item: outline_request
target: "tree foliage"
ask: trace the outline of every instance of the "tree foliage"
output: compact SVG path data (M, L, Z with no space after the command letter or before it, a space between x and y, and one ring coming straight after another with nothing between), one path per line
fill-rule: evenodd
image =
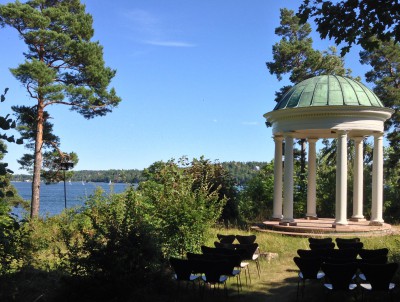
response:
M241 222L244 223L260 222L272 216L274 181L274 167L272 162L262 166L255 176L247 182L239 193L239 217Z
M350 49L353 44L358 44L367 50L371 50L379 46L377 40L370 38L377 37L379 40L388 42L393 38L396 42L400 42L400 5L399 1L385 0L374 1L364 0L340 1L310 0L304 0L299 9L298 16L303 24L312 17L317 25L317 30L320 34L321 38L326 38L333 39L337 45L344 43L345 45L341 50L341 56L345 55Z
M266 63L268 69L271 74L276 76L278 80L282 80L283 75L289 74L289 80L295 85L306 79L316 76L326 74L330 74L344 76L351 76L351 70L345 68L343 58L337 55L335 47L331 47L327 50L321 51L313 48L313 41L310 36L311 32L311 26L307 23L299 24L300 19L295 15L293 10L281 9L280 22L280 26L275 29L275 33L282 39L273 45L272 49L273 55L273 61ZM301 192L305 192L305 179L306 161L305 140L302 139L297 142L300 146L300 179ZM286 85L275 93L277 103L293 85Z
M289 79L294 85L308 78L324 74L332 74L344 76L349 76L351 71L345 68L343 59L336 54L336 48L331 47L327 50L321 51L313 48L313 41L310 36L311 32L311 26L307 23L299 24L299 19L292 10L285 9L281 9L280 26L275 29L275 34L282 38L281 40L273 45L272 49L273 55L273 61L266 63L268 69L271 74L276 76L278 80L282 80L282 75L289 74ZM276 93L276 97L275 101L279 101L283 95L291 86L286 86Z
M45 122L43 124L43 142L42 147L43 161L41 175L46 184L55 183L63 180L63 176L61 163L72 162L75 166L78 162L78 157L76 153L72 152L68 153L64 152L60 149L60 138L53 133L53 124L49 121L51 118L47 111L43 112ZM37 130L37 124L36 120L37 114L37 107L19 106L12 106L12 110L14 111L18 121L16 129L18 130L25 142L25 147L33 153L25 153L18 161L22 168L30 172L33 172L35 156L34 155L36 134ZM72 176L73 172L67 172L68 179Z
M373 40L377 43L377 47L369 51L365 50L360 52L360 63L369 65L373 68L366 73L366 81L375 84L374 91L386 107L392 108L394 112L390 119L386 121L385 125L387 132L387 138L393 151L390 154L388 158L389 162L388 166L394 168L393 172L400 167L400 82L400 43L392 40L385 42L380 41L375 38Z
M163 245L163 253L166 257L173 256L182 256L187 252L198 252L200 247L204 242L209 228L216 223L221 214L226 201L225 197L221 200L219 194L220 186L215 188L211 177L204 173L202 178L194 176L190 170L190 164L186 158L183 158L177 162L172 160L166 163L158 162L155 167L150 167L147 171L153 171L146 181L140 183L138 190L145 198L147 203L151 209L153 222L158 225Z
M22 84L35 104L35 111L36 133L35 140L31 216L37 216L39 211L40 177L42 166L42 152L44 125L46 121L45 108L51 105L60 104L69 106L72 111L76 111L88 119L97 116L102 116L110 112L121 101L114 89L107 90L109 85L116 72L105 65L102 48L98 42L92 42L93 32L91 15L85 13L85 6L81 4L79 0L32 0L25 3L18 2L0 5L0 26L9 26L17 30L19 36L25 43L28 49L24 54L26 60L15 68L10 69L12 73Z

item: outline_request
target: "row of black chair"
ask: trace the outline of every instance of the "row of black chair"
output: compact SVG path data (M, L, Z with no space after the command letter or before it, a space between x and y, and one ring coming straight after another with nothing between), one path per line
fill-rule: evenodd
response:
M395 287L391 280L397 268L397 263L387 263L388 248L371 250L363 249L359 250L353 249L340 249L298 250L297 252L299 257L294 257L294 261L300 270L297 289L297 300L299 296L300 281L302 284L302 296L304 295L305 283L306 280L319 280L325 277L324 288L331 290L354 290L359 284L362 289L372 291L386 290L391 296L391 290ZM359 279L358 285L356 282L356 275Z
M310 250L311 249L334 249L335 247L335 242L333 242L333 239L328 237L328 238L308 238ZM353 248L358 250L363 248L363 244L360 240L360 238L335 238L336 244L339 249Z
M360 249L348 248L346 249L312 249L308 250L300 249L297 252L298 256L305 258L318 258L321 262L326 261L334 262L338 263L349 262L365 262L378 264L381 263L386 263L389 250L387 248L375 249Z
M240 244L251 244L255 242L256 240L256 235L233 235L231 234L227 235L221 234L217 234L217 239L218 237L219 242L224 243L232 244L235 240L236 239L239 243Z
M250 283L251 281L250 270L248 261L254 261L256 265L257 272L260 279L261 271L261 269L259 260L260 252L258 243L242 244L226 243L222 243L217 241L213 243L216 248L221 248L225 249L238 251L242 254L243 258L242 264L241 267L246 269L247 274L246 277L246 283L247 281L247 276L249 277Z
M218 287L222 284L227 295L226 280L234 274L234 269L233 262L227 258L207 257L201 254L194 254L188 253L188 259L181 259L173 257L170 258L170 263L175 273L174 278L180 283L185 281L187 285L191 282L194 289L194 281L202 281L203 287L199 286L201 295L203 296L207 285L214 288Z

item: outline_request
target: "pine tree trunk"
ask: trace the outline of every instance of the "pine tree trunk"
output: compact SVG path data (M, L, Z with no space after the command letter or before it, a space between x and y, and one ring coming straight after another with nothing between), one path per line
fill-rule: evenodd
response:
M31 212L30 218L38 217L39 212L40 200L40 187L42 159L43 130L43 114L44 110L43 103L39 99L38 104L37 127L35 146L34 170L33 173L32 189Z

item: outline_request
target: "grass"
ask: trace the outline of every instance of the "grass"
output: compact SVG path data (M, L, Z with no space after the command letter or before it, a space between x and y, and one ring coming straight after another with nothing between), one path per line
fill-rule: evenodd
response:
M261 278L258 277L255 263L250 263L250 270L252 275L251 284L245 285L245 279L242 275L243 290L237 293L236 280L232 278L228 283L228 300L222 291L216 291L206 290L203 300L199 294L198 285L195 289L182 287L178 289L177 284L171 279L161 275L156 287L150 286L138 289L136 284L112 284L112 280L106 285L97 283L96 280L71 280L51 269L47 270L27 269L12 276L8 275L0 278L0 301L34 301L39 302L60 301L128 301L142 302L151 301L155 302L168 301L210 302L227 300L231 301L272 302L276 301L283 302L296 301L297 281L298 270L293 261L297 249L308 249L308 243L307 238L300 238L268 233L257 232L257 242L262 253L276 253L278 257L268 260L266 256L261 257ZM386 247L390 250L389 261L400 262L400 235L389 235L387 236L362 237L365 248L377 248ZM320 282L307 282L305 295L302 301L310 302L327 300L326 294ZM249 234L251 233L234 229L214 229L204 245L213 246L217 233L230 234ZM336 294L330 297L329 301L354 301L347 295ZM400 288L400 275L398 271L394 281ZM394 297L394 301L400 301L400 294L398 288ZM123 299L115 291L124 291ZM377 301L386 301L381 296Z

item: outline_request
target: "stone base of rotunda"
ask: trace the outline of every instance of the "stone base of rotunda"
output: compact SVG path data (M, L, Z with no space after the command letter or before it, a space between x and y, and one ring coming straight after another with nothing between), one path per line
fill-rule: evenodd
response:
M382 226L385 224L383 222L377 221L370 221L369 225L372 226Z
M279 224L279 225L284 226L297 226L297 222L291 221L293 222L281 221Z
M368 221L364 218L359 218L353 217L349 219L350 221L355 222L363 222Z
M318 217L317 216L309 215L311 216L306 216L305 219L308 220L318 220Z

